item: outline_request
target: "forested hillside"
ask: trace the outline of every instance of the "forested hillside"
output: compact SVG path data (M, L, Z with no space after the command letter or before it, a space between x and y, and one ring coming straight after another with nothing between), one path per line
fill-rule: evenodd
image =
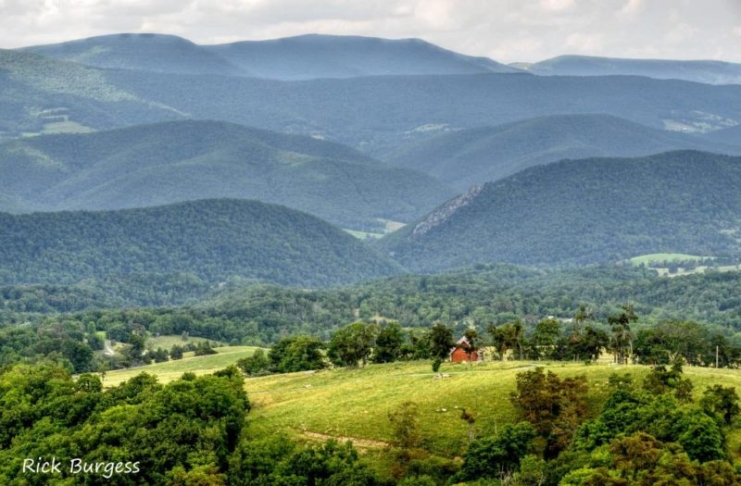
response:
M532 168L500 181L475 187L467 193L446 203L422 220L386 237L380 243L395 259L412 271L434 271L480 262L503 262L551 265L617 261L643 254L666 252L686 253L705 256L732 255L738 258L741 253L739 238L741 206L741 158L690 151L677 151L637 159L594 159L570 160Z
M397 266L368 248L361 242L318 218L279 206L252 201L222 200L206 200L152 208L101 212L64 212L23 215L0 214L0 284L76 284L87 280L126 279L134 277L155 282L162 277L183 274L185 279L192 275L207 283L214 284L235 276L287 285L316 286L336 285L400 272Z
M712 141L702 137L652 128L612 116L595 114L547 116L490 127L480 127L456 131L408 145L387 159L392 164L430 174L463 191L473 185L500 179L532 166L544 164L568 158L573 159L595 157L630 157L648 155L675 149L696 149L720 153L741 154L741 147L725 143ZM718 136L726 130L719 130Z
M14 141L0 146L0 190L9 200L0 202L0 211L105 210L159 205L194 199L217 198L255 199L284 205L317 215L336 224L357 229L370 229L383 226L378 218L406 222L418 218L455 193L431 177L409 170L390 167L347 147L307 137L287 135L218 122L189 121L148 125L91 134L50 135Z

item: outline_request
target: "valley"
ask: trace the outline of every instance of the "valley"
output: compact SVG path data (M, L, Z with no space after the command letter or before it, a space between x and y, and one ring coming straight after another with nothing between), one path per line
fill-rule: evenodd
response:
M275 38L226 35L210 41L169 33L114 33L0 50L0 484L23 486L117 485L218 486L287 485L444 486L741 485L741 156L741 65L731 62L566 54L536 62L504 61L478 54L476 41L465 54L418 38L306 34ZM102 465L81 474L67 470L53 476L27 473L25 459L52 457ZM569 2L540 2L563 16L580 7ZM400 6L391 26L412 14ZM620 18L628 18L641 2L630 2ZM265 20L267 4L250 6Z

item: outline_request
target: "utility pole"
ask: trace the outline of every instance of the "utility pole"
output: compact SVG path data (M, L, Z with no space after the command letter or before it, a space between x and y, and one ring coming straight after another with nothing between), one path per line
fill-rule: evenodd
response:
M716 370L719 366L719 347L720 346L716 345L716 362L715 364Z

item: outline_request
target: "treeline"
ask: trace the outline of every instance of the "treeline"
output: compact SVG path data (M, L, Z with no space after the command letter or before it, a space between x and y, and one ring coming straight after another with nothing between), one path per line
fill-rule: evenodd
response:
M131 335L188 335L236 345L270 345L290 336L307 335L328 343L336 331L357 320L371 322L395 321L403 328L420 334L437 322L451 328L457 338L472 327L495 348L517 349L517 357L586 360L597 346L612 338L608 318L622 313L622 305L629 301L640 320L631 326L634 360L656 363L662 352L642 350L670 338L649 334L651 327L665 334L673 327L665 322L692 323L692 342L703 348L685 352L684 357L689 363L714 363L717 349L721 366L732 366L737 360L737 330L741 328L741 301L737 290L741 285L741 272L713 273L670 279L657 277L651 270L629 267L597 267L575 270L546 271L494 265L438 276L401 276L341 289L312 291L265 286L242 289L228 285L213 299L191 307L94 310L69 314L35 315L8 311L7 325L0 325L0 362L8 363L37 358L56 351L73 363L72 368L80 373L95 368L84 346L97 351L96 333L104 332L116 340L128 344ZM560 331L544 344L525 345L524 337L533 335L549 315ZM585 312L592 329L581 326L584 336L579 345L571 340L575 317ZM4 301L6 308L27 298L39 302L39 289L20 292L15 288L2 290L9 295L21 295L21 299ZM41 295L49 301L59 294L63 303L67 295L51 292ZM488 331L493 325L501 330L497 342ZM511 324L517 322L521 328L514 339ZM66 305L73 304L74 292Z
M352 320L354 311L363 319L380 317L399 321L405 327L426 327L437 321L455 325L502 323L519 318L531 326L548 314L558 318L572 318L581 305L591 308L598 319L604 320L626 302L632 302L645 323L671 319L691 320L736 331L741 329L741 298L736 290L741 286L741 272L712 271L670 279L658 277L654 270L629 266L599 266L576 269L539 269L497 264L484 265L439 275L403 275L331 290L300 290L259 285L244 279L230 279L215 288L193 274L163 275L134 274L121 281L109 278L82 286L8 286L0 288L0 322L37 322L46 318L37 314L122 307L129 308L191 304L177 309L140 309L135 312L165 314L189 314L196 322L208 317L256 324L250 328L252 342L271 343L285 335L307 333L327 339L333 329ZM243 336L201 335L206 338L227 341Z
M737 367L741 364L741 346L733 343L723 334L713 332L694 322L668 321L635 332L634 327L639 319L630 305L624 305L620 313L608 317L606 323L595 322L586 308L582 307L571 322L564 323L552 318L543 319L532 329L528 329L518 320L500 325L490 324L485 333L469 327L462 334L462 340L455 335L453 329L438 322L429 329L413 329L406 331L395 322L379 324L358 321L338 329L327 343L306 334L284 338L270 348L267 355L260 349L253 356L241 359L236 365L248 375L255 376L271 373L284 373L323 369L331 366L356 368L371 363L432 359L432 370L437 373L442 363L450 359L451 351L459 345L467 356L466 361L487 360L545 360L594 362L610 352L617 364L639 363L659 366L682 361L694 366Z

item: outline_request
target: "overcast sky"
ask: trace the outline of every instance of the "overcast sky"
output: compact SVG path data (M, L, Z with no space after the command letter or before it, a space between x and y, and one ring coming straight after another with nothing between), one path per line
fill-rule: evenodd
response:
M220 0L0 0L0 49L63 41L118 32L152 32L178 35L202 44L275 38L309 33L348 34L394 38L417 37L461 53L487 56L502 62L536 61L562 54L579 54L621 57L685 59L714 59L741 62L741 0Z

